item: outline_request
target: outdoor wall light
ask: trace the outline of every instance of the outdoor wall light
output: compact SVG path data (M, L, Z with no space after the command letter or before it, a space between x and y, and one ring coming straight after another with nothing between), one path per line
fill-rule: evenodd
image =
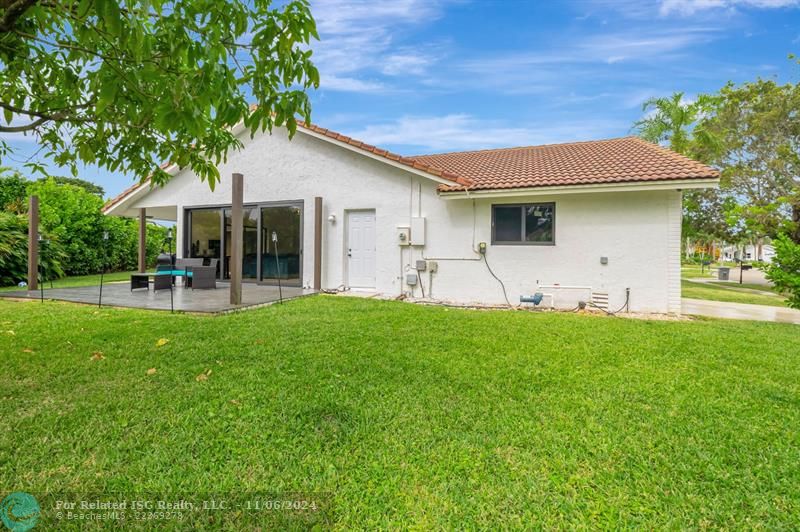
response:
M330 214L327 219L331 224L335 224L336 220L336 215L334 214Z

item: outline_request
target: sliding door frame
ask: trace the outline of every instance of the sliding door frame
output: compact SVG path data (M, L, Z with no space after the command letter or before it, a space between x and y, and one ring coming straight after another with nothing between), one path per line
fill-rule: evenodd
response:
M243 282L270 285L278 285L278 279L263 280L262 261L262 256L264 252L262 248L262 209L273 207L300 207L299 233L300 246L299 253L299 272L298 279L281 279L281 284L288 286L302 286L304 265L304 229L305 217L304 200L283 200L279 201L248 203L243 205L243 209L252 208L257 208L257 257L256 278L243 278ZM183 219L184 223L183 239L183 256L187 258L191 257L191 220L193 211L208 211L215 210L219 212L220 218L220 251L219 266L220 270L219 280L224 280L225 268L225 247L226 243L225 218L224 210L232 208L230 204L220 204L218 205L203 205L184 207ZM268 235L268 245L271 245L271 235Z
M261 269L262 267L262 256L263 250L261 245L262 219L262 209L273 207L298 207L300 211L299 228L299 271L297 280L289 279L281 279L281 284L289 286L302 286L303 280L304 244L304 225L305 219L304 200L290 200L284 201L263 202L258 204L258 226L259 234L258 257L258 280L259 284L278 286L278 279L272 279L264 280ZM268 245L271 245L271 235L268 235Z

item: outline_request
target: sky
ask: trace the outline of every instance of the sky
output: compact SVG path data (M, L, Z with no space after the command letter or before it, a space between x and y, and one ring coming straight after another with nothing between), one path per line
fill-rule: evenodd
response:
M312 94L312 122L405 155L540 144L619 137L631 134L632 123L642 116L642 103L649 98L683 91L690 100L700 93L716 91L729 81L739 83L760 77L799 82L800 66L787 58L790 53L800 53L800 0L584 0L561 2L540 0L311 0L321 39L313 45L315 62L321 73L321 87ZM79 176L102 185L109 197L118 194L138 178L85 167ZM7 139L20 160L36 149L32 139Z

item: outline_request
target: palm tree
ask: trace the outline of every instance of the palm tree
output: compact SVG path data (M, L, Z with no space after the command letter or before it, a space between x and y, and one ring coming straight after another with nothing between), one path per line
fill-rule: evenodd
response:
M708 162L718 151L721 141L706 128L703 119L714 103L714 96L701 95L694 101L685 101L683 92L677 92L668 97L659 97L651 98L644 102L642 109L647 115L633 124L640 138L656 143L666 142L671 150Z
M691 142L691 127L697 120L701 111L699 101L691 102L684 101L684 92L676 92L670 97L663 97L651 98L644 102L642 109L647 114L633 125L639 136L651 142L658 143L667 141L671 149L679 153L687 153Z
M706 118L716 102L715 96L701 95L694 101L685 101L683 92L677 92L668 97L650 98L644 102L642 109L646 116L634 123L634 128L639 136L645 140L656 143L666 143L671 150L706 163L713 162L721 152L721 140L706 127ZM718 203L722 198L717 190L691 191L685 195L684 214L684 232L693 234L694 238L705 244L710 242L714 247L715 236L725 232L718 227L714 227L715 232L711 234L706 233L701 221L718 218Z

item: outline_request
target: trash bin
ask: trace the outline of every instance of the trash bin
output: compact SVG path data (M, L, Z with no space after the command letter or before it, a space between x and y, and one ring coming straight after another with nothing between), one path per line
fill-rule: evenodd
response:
M718 279L721 280L725 281L729 280L730 268L726 267L719 267L718 270Z

